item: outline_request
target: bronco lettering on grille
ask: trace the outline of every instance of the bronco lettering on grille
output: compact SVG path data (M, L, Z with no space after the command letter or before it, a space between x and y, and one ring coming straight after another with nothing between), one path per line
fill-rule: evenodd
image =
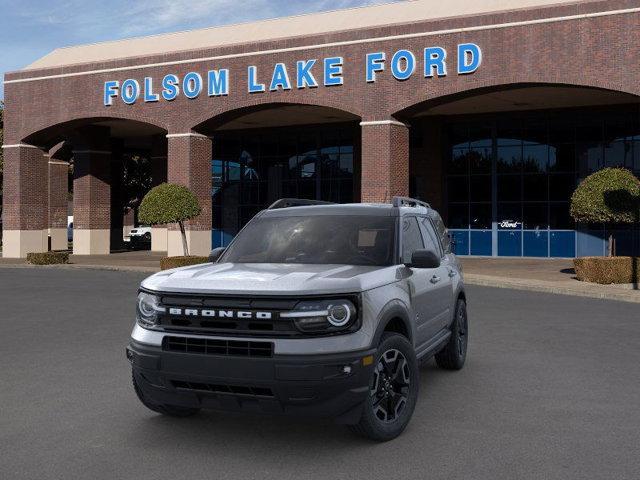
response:
M179 315L201 317L229 318L246 319L256 319L267 320L272 319L272 312L254 311L217 310L213 310L209 309L205 310L191 309L185 309L173 307L169 309L169 315Z

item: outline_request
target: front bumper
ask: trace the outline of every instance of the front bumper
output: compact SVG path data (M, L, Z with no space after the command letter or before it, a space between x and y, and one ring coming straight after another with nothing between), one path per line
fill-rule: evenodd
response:
M136 380L145 397L155 403L217 410L311 416L333 418L342 423L356 423L360 417L362 403L367 397L373 364L364 365L363 358L375 354L375 350L325 355L277 355L267 358L254 358L183 353L164 351L162 347L143 344L132 340L127 349L127 356L131 363Z

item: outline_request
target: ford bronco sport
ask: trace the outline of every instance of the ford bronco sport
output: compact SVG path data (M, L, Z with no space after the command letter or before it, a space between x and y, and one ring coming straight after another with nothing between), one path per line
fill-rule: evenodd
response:
M132 364L134 389L143 404L154 411L173 416L190 416L202 408L237 411L311 415L333 418L370 438L383 442L401 434L415 409L420 383L419 362L434 357L440 368L456 370L464 366L467 344L467 314L461 267L451 250L448 234L441 218L427 203L396 196L391 204L333 204L304 200L282 199L255 216L226 248L213 250L209 263L156 273L142 282L137 300L137 319L126 354Z

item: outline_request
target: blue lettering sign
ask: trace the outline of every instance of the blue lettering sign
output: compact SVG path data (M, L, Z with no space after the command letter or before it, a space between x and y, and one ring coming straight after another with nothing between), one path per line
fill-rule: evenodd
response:
M343 84L343 57L329 57L324 60L324 86L334 86Z
M480 47L473 43L458 44L458 74L469 74L475 72L480 66L482 62L482 53Z
M197 98L200 94L202 90L202 79L201 75L195 72L188 72L183 79L183 86L182 86L184 94L187 98L192 99Z
M291 90L291 85L285 63L277 63L274 68L274 69L270 86L270 91L275 91L280 88L284 90Z
M415 71L416 61L414 54L408 50L398 50L393 56L391 62L391 67L392 75L398 80L404 81L410 78Z
M438 77L447 76L446 61L446 50L441 47L430 47L424 49L424 76L428 78L433 77L434 69Z
M223 69L221 70L210 70L208 73L208 95L213 97L216 96L225 96L229 94L229 69Z
M104 106L111 106L113 103L113 98L118 97L118 93L119 81L108 81L104 83Z
M153 79L150 77L145 77L144 82L144 102L155 102L159 101L159 94L153 92Z
M386 54L383 52L377 52L375 53L371 53L366 55L366 81L369 83L376 81L376 73L384 71L385 67Z
M113 80L105 81L103 85L103 104L110 107L118 97L126 104L132 105L142 98L146 104L161 101L174 101L182 92L187 99L195 99L201 96L205 90L208 97L229 96L231 77L230 69L212 69L205 72L191 71L180 77L175 74L167 74L161 80L150 76L139 79ZM390 76L399 81L406 81L414 75L417 68L422 69L425 78L447 77L447 50L439 46L431 46L423 49L422 54L417 57L410 49L400 49L393 53L381 51L366 53L364 66L366 83L375 83L380 76L384 76L387 69L387 55L390 55L389 66ZM315 67L317 75L323 74L322 84L326 87L344 85L344 59L341 55L319 59L296 60L295 85L296 89L319 88L319 82L314 72ZM249 93L264 93L268 89L272 92L292 90L292 79L288 73L287 63L279 62L274 64L271 78L268 84L260 82L258 67L252 65L247 67L247 89ZM472 74L480 68L483 58L481 48L476 43L462 43L457 46L457 71L459 75ZM321 64L322 73L317 73L316 64Z
M135 103L139 96L140 92L140 86L137 80L133 79L126 79L122 84L121 95L123 102L130 105Z
M311 70L318 60L313 59L312 60L298 61L296 65L296 83L298 89L309 88L315 88L319 86Z
M170 101L174 100L179 94L179 89L178 85L179 81L177 76L173 74L169 74L164 77L162 83L163 90L162 92L162 96L165 100Z

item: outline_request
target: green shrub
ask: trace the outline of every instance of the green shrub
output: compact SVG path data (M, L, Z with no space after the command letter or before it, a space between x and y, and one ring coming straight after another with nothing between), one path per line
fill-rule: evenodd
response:
M161 270L165 270L182 267L201 264L210 262L209 261L208 257L196 256L177 256L173 257L166 257L160 260L160 266Z
M606 168L592 174L582 181L573 194L571 200L571 215L576 222L593 223L633 223L638 221L638 210L640 206L640 181L628 170L621 168Z
M602 284L626 284L640 281L640 258L636 257L583 257L574 259L574 266L578 280Z
M141 203L138 216L141 223L152 225L161 225L173 223L178 223L182 236L184 256L189 256L188 247L184 226L184 222L198 216L202 211L195 194L186 187L174 184L162 184L155 187L146 194Z
M33 253L27 253L27 262L34 265L46 265L61 264L65 264L69 263L69 252L63 252L49 251L51 252Z

